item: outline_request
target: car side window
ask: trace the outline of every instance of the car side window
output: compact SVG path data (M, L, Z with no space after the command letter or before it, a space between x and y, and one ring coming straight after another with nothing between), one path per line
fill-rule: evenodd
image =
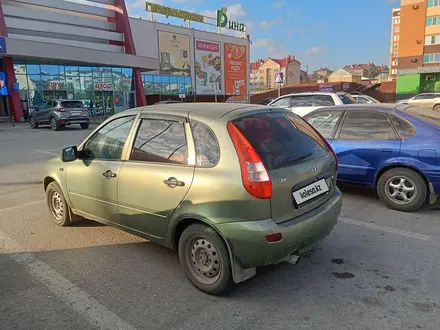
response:
M331 106L335 105L335 103L333 99L330 95L314 95L314 106Z
M290 105L290 97L284 97L274 101L271 105L271 106L278 107L289 107Z
M415 100L421 100L426 98L426 94L420 94L422 95L417 95L412 98Z
M138 130L131 153L130 160L146 162L187 165L187 146L184 125L182 122L159 119L143 119Z
M108 123L97 131L86 143L84 146L84 157L82 158L89 159L112 160L120 160L125 143L128 136L134 120L135 116L130 116L128 117L120 117Z
M332 138L333 132L336 130L338 121L341 116L343 112L341 111L331 110L333 111L323 111L315 112L305 117L306 121L310 123L324 138L328 139Z
M369 102L368 101L366 98L360 97L354 97L354 99L355 99L357 103L361 104L365 104Z
M220 157L220 147L217 139L213 131L206 125L197 121L191 121L191 128L196 150L196 166L206 168L213 167L218 164Z
M425 99L434 99L435 97L435 95L433 94L426 94L424 98Z
M291 107L306 107L313 106L313 95L298 95L296 96L292 96L291 99Z
M338 139L343 140L393 140L397 139L395 132L387 116L383 113L361 110L363 111L348 111L343 123Z
M412 124L405 120L399 117L394 115L390 115L391 120L394 125L396 128L400 136L403 140L406 140L412 137L416 134L416 129Z

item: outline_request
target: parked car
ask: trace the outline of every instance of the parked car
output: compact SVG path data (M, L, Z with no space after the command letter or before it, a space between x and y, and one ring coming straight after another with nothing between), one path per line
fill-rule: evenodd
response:
M51 100L39 105L34 105L30 113L29 121L31 128L36 129L41 125L50 125L52 130L57 131L67 125L78 124L84 129L89 128L89 117L88 110L81 101L71 100Z
M284 109L271 109L265 106L236 104L186 103L180 105L160 105L130 110L115 115L104 122L77 147L64 148L62 155L48 162L45 168L44 187L51 216L55 223L62 226L69 225L80 216L110 225L177 250L182 268L191 282L199 289L210 294L217 294L225 290L234 282L244 281L255 274L255 267L297 260L298 255L314 246L331 232L341 211L341 194L336 185L337 159L329 145L306 121Z
M171 100L162 100L164 101L159 101L153 104L156 104L154 105L161 104L171 104L178 103L182 103L181 101Z
M352 95L352 96L356 102L361 104L365 104L382 103L374 98L367 95Z
M401 211L417 211L427 200L431 204L435 203L440 192L440 114L424 108L400 105L363 105L341 106L322 108L304 117L311 124L328 140L338 157L339 164L338 181L369 186L375 188L381 200L389 207Z
M263 105L267 105L273 101L273 100L277 98L274 97L268 97L270 98L266 98L258 103L259 104Z
M352 104L356 103L352 96L344 92L339 92L335 93L331 92L310 92L308 93L300 93L285 95L278 98L270 103L269 102L269 106L274 107L280 107L288 109L298 115L303 116L321 107L348 104Z
M440 112L440 93L423 93L415 96L409 99L405 102L403 103L406 103L410 105L421 107L432 109L435 111Z

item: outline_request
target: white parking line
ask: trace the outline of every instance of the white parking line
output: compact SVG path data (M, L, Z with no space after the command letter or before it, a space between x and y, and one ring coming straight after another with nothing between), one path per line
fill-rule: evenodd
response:
M431 236L404 230L394 228L366 222L362 221L355 220L347 218L340 217L338 221L349 224L363 227L384 232L386 232L402 236L421 240L425 241L429 241L431 238Z
M39 260L31 253L22 253L23 249L20 245L7 235L0 231L0 252L5 253L10 253L9 257L28 268L30 275L39 281L51 291L54 295L65 303L76 312L82 316L94 327L100 329L108 329L135 330L135 328L104 306L92 297L65 278L45 263Z
M7 212L13 210L19 209L24 207L36 205L40 204L45 203L45 200L37 200L31 202L19 204L20 205L15 205L13 206L0 209L0 212Z
M42 153L54 156L56 156L60 153L56 153L46 150L33 149L33 152L36 153Z

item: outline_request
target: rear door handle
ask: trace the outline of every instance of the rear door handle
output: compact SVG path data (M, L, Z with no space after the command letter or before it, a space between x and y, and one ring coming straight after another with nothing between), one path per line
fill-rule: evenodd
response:
M108 179L115 178L117 177L116 173L114 173L110 170L105 171L107 172L102 173L103 176Z
M185 183L182 181L178 181L175 177L171 177L166 180L165 180L162 182L170 187L170 188L183 187L185 186Z
M395 151L392 149L388 149L384 148L383 150L382 148L382 152L387 153L392 153Z

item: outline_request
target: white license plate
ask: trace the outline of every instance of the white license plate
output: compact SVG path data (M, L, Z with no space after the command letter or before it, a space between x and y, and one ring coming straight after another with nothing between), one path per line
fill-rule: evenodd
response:
M74 111L70 112L71 116L77 116L81 115L81 111Z
M327 183L325 179L321 179L321 180L315 182L309 185L298 190L293 192L293 196L295 200L298 205L325 193L329 191L329 189Z

